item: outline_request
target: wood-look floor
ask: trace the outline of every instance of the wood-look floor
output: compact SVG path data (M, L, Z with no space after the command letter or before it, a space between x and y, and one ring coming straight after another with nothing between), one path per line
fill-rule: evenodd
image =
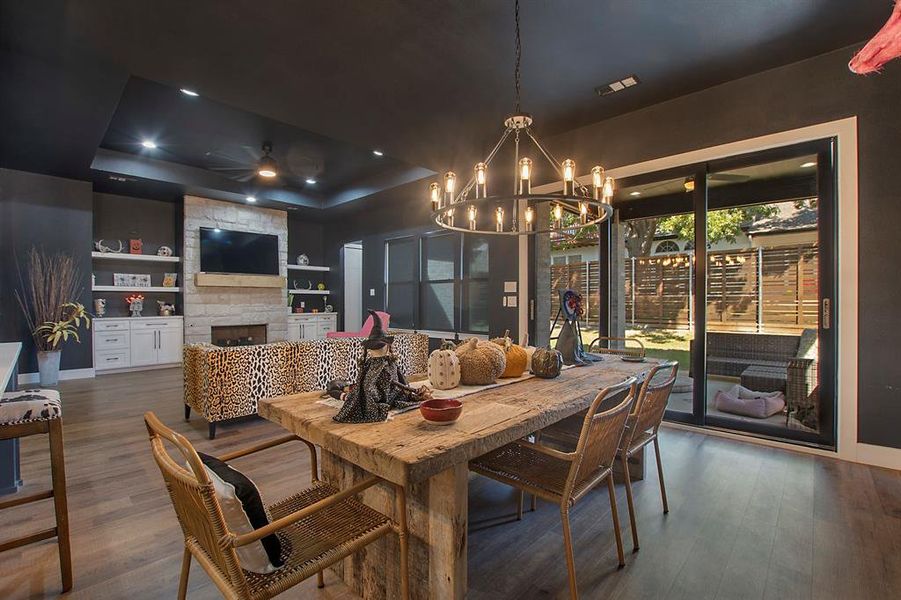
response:
M628 555L626 568L617 570L606 489L594 492L576 506L572 516L578 578L582 598L901 598L901 474L677 430L665 430L661 441L671 512L663 516L652 462L646 479L634 485L642 550ZM150 456L141 414L149 409L192 440L200 450L217 453L278 434L279 428L259 418L221 426L216 441L206 440L206 424L199 418L183 422L181 369L104 376L62 384L75 582L72 598L175 598L181 555L181 535L160 476ZM506 487L475 477L470 491L469 597L476 599L566 598L568 591L558 510L547 503L515 523L515 497ZM0 599L55 597L60 589L56 545L46 542L0 554ZM309 463L303 447L299 445L261 453L238 462L271 501L308 482ZM0 539L52 524L51 504L47 502L0 512ZM29 490L50 482L45 438L37 436L22 441L22 466ZM319 591L312 580L282 597L337 599L352 597L339 581L328 575L326 589ZM220 597L206 576L196 565L192 570L189 599ZM624 538L631 549L623 487L617 486Z

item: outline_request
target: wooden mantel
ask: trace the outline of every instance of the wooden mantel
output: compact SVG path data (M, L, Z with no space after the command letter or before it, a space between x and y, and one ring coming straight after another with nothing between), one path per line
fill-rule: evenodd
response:
M285 288L287 285L286 277L277 275L241 274L213 273L199 272L195 274L195 285L199 287L245 287L268 288Z

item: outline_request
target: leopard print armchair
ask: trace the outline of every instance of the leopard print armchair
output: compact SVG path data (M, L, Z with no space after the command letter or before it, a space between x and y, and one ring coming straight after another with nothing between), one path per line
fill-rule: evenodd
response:
M326 389L328 381L336 379L354 380L358 373L358 358L363 355L362 338L341 338L337 339L309 340L234 347L221 347L210 344L193 344L184 346L184 399L186 420L192 409L203 416L210 424L209 431L211 440L215 435L215 423L256 414L258 401L265 398ZM427 372L428 338L425 334L396 333L392 350L397 357L401 370L406 376Z

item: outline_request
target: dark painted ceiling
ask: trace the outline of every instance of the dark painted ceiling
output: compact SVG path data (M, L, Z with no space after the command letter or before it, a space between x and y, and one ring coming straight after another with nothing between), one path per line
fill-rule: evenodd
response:
M288 142L275 148L290 162L291 140L313 136L323 144L310 164L323 165L321 191L346 201L399 183L389 173L373 178L363 155L372 148L382 148L390 161L439 171L450 167L465 173L489 147L512 103L512 0L463 3L407 0L278 2L191 0L62 2L0 0L0 71L1 165L87 179L98 147L122 150L123 139L144 127L161 127L173 141L171 159L206 168L204 153L212 148L233 156L255 146L266 123ZM523 0L523 107L535 115L538 134L549 135L864 40L877 31L892 10L888 0L558 0ZM248 119L231 140L212 116L190 121L190 114L131 91L134 86L159 87L150 80L172 89L195 88L207 103ZM593 88L634 73L642 84L601 99ZM305 172L309 152L301 151L298 172ZM118 156L105 156L105 163L126 164Z

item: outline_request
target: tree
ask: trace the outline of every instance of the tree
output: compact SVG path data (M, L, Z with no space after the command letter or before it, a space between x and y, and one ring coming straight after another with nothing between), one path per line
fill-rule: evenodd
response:
M658 234L670 234L684 240L694 240L694 214L684 214L658 218L648 218L625 222L625 242L630 257L646 256L650 254L654 238ZM707 213L707 239L710 244L724 240L734 243L743 226L760 219L775 216L780 211L776 205L760 205L746 207L714 210Z

